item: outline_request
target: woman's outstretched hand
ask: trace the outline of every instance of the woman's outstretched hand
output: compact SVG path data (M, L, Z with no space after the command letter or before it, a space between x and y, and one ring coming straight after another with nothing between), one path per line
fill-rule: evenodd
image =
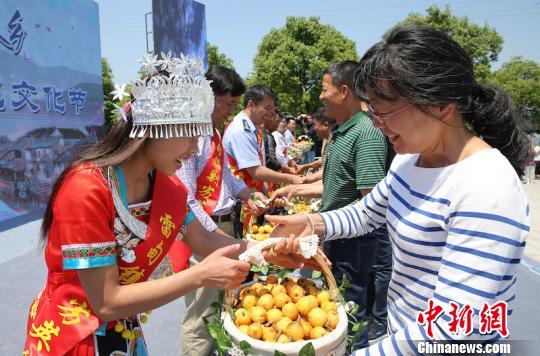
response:
M321 236L324 234L324 229L322 221L322 217L318 214L309 214L309 217L305 214L295 214L297 215L285 216L266 216L266 220L276 225L269 236L274 237L283 237L288 239L286 240L296 240L296 237L308 236L314 234ZM298 254L297 258L301 260L303 264L302 268L320 270L320 266L314 258L306 259ZM324 258L327 265L331 268L331 263L321 249L319 249L319 254ZM277 246L273 248L276 252L281 250L277 249L276 251ZM313 221L313 226L309 223ZM294 253L299 253L297 249Z
M300 246L299 241L294 238L290 238L284 239L276 245L269 249L263 250L263 256L267 262L287 268L303 268L306 260L299 254L299 250Z
M293 234L296 237L300 237L305 236L312 235L314 232L307 217L303 214L297 214L289 216L280 216L274 215L266 216L265 218L267 221L276 225L270 234L270 237L292 237Z
M267 262L287 268L302 268L315 270L319 270L322 268L314 258L307 259L300 255L300 247L299 240L292 236L292 237L284 239L281 242L270 249L262 251ZM320 248L319 247L318 253L323 256L327 265L331 268L331 264Z
M228 289L238 288L248 275L251 264L237 260L238 252L240 248L240 244L235 244L220 248L208 256L199 264L194 268L200 268L203 272L203 285L223 290Z
M288 199L292 199L294 197L294 193L293 190L294 186L290 185L289 186L283 187L278 189L273 192L269 200L270 202L274 202L280 198L284 197ZM283 206L283 204L278 204L274 206Z

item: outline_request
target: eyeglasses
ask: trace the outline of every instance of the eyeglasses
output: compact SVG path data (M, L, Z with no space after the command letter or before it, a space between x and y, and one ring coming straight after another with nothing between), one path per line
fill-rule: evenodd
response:
M368 111L366 112L367 116L371 118L372 120L376 120L380 123L383 124L386 119L399 113L414 105L414 103L411 103L396 111L392 111L384 113L380 113L375 110L371 104L368 104Z

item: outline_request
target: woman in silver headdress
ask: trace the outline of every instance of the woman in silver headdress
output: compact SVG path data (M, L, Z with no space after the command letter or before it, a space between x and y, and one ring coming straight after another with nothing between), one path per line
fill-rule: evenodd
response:
M150 54L142 62L146 78L134 81L132 93L134 98L129 108L116 108L121 118L101 143L89 148L68 168L60 175L53 189L43 220L42 231L48 275L45 287L31 305L24 354L47 355L147 354L139 323L145 321L149 310L163 305L201 286L228 289L238 287L249 271L250 265L236 259L249 245L226 237L217 238L202 228L186 206L187 190L173 173L197 150L197 137L212 133L211 114L214 102L211 88L199 61L187 57L175 58L162 54L162 61ZM207 257L202 263L193 268L159 280L148 281L148 277L164 258L175 239L182 236L186 244L198 254ZM298 244L290 240L283 240L268 257L275 263L298 267L300 260L294 255L285 256L298 249Z

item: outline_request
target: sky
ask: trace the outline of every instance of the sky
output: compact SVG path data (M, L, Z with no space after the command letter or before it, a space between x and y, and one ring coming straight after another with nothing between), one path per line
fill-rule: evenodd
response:
M253 60L262 37L273 28L283 27L287 16L318 16L323 24L331 25L356 43L357 51L361 55L372 45L380 40L382 35L396 23L406 18L409 13L414 12L425 14L425 9L432 4L443 7L448 4L455 15L468 17L470 21L495 28L504 40L503 49L492 69L498 69L502 63L517 55L540 62L540 39L533 37L539 34L540 12L540 0L432 0L382 0L374 1L352 0L276 0L268 1L246 0L198 0L206 6L206 18L207 38L209 42L218 46L220 51L232 59L236 70L244 77L253 71ZM147 51L146 42L145 14L152 12L152 0L95 0L99 5L101 37L101 55L108 60L112 68L115 83L125 83L135 78L139 67L137 60ZM151 31L151 15L149 15L149 31ZM153 42L149 34L150 49Z

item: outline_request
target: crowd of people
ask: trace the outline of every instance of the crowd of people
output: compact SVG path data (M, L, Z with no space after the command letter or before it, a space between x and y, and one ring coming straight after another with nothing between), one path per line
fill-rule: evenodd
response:
M529 137L530 141L529 145L528 150L527 162L525 167L522 179L524 184L532 184L535 180L540 178L540 145L535 145L533 142L533 137Z
M250 265L236 258L254 243L241 240L253 219L265 219L277 225L271 234L285 239L266 254L267 261L293 269L316 265L300 256L297 237L317 233L338 285L345 277L350 283L343 297L358 304L354 316L368 325L355 341L355 354L418 354L413 340L496 342L501 335L480 333L478 313L484 303L507 302L510 315L515 295L516 272L530 226L528 204L519 179L526 165L527 137L519 127L507 94L498 88L476 82L470 56L446 34L425 26L401 25L391 30L357 62L348 60L330 65L321 75L321 107L311 113L295 116L279 111L279 97L266 85L247 86L233 69L214 65L202 74L200 63L188 58L143 61L146 76L134 83L132 100L118 111L122 118L99 145L89 148L58 178L43 220L42 235L49 272L45 288L31 305L25 349L30 354L144 354L145 345L139 325L145 312L185 295L186 309L180 329L184 355L212 355L216 346L202 319L211 312L211 304L218 300L220 290L238 287L247 277ZM444 317L434 320L432 337L416 316L428 308L430 301L470 306L475 312L471 334L453 333ZM273 216L279 198L322 199L318 213ZM171 263L175 273L160 279L148 280L159 263ZM304 137L314 144L299 158L289 154ZM77 322L57 312L78 307ZM41 326L53 332L47 342L37 337ZM243 110L234 111L242 100Z

